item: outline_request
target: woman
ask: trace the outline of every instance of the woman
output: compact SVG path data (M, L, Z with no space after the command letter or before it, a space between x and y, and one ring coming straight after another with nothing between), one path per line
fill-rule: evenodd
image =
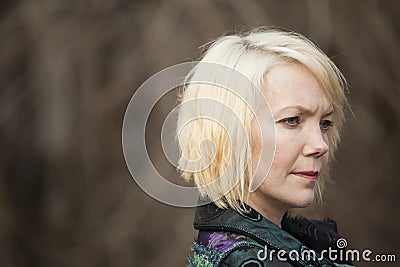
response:
M347 104L345 95L346 83L341 73L327 56L306 38L296 33L260 28L247 33L220 37L210 44L199 64L187 78L188 83L181 95L182 103L190 103L181 106L178 119L178 137L181 153L178 167L183 178L188 181L193 180L201 194L201 205L196 210L194 225L199 232L189 259L189 266L344 266L351 263L346 259L344 247L337 243L340 238L336 230L336 224L333 220L313 221L301 217L291 218L287 212L293 208L303 208L320 199L328 176L329 163L337 146ZM223 74L209 66L200 64L213 64L233 70ZM231 82L241 75L245 76L251 84ZM271 112L271 116L261 114L263 109ZM194 82L199 77L210 82ZM224 82L235 88L231 90L228 86L220 86ZM328 249L337 251L328 255Z

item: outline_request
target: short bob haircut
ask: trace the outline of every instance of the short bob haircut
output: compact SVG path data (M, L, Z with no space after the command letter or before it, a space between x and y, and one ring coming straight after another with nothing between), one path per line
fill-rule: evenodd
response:
M212 105L205 106L199 102L188 105L182 105L178 115L177 137L181 152L177 167L184 179L188 182L192 180L199 189L201 196L210 199L220 208L230 207L240 212L246 212L245 205L245 192L249 192L245 187L253 176L253 166L251 142L246 141L246 133L251 136L252 122L252 117L249 110L243 107L243 101L238 100L238 96L220 87L207 84L194 84L187 83L182 89L178 98L182 103L186 101L206 97L220 102L232 109L248 133L240 132L237 124L232 122L234 115L223 110L214 110L218 114L219 123L205 118L201 116L201 109L207 109L211 110L219 108ZM322 193L326 183L329 179L329 166L333 159L333 155L340 140L340 133L344 120L344 113L348 106L345 94L348 86L342 74L331 60L312 42L298 33L282 30L272 29L262 27L243 33L224 36L218 38L205 46L205 52L200 62L218 63L238 71L243 74L259 88L265 88L265 74L273 67L279 64L297 63L306 67L320 83L330 98L333 108L333 125L328 132L329 158L327 167L316 184L316 200L320 202L322 198ZM224 182L217 181L228 169L227 164L233 164L234 168L227 174L229 178ZM209 81L216 80L215 74L210 73ZM233 137L227 135L231 131L238 133ZM187 80L195 74L189 73ZM188 122L188 118L197 118ZM202 142L207 139L213 142Z

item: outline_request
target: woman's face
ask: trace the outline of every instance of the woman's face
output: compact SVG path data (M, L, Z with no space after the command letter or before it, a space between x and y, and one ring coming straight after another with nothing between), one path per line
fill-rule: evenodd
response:
M332 123L332 114L333 108L326 92L309 70L300 64L290 63L276 66L266 74L265 95L273 114L276 132L275 139L276 145L275 156L270 170L267 177L258 189L252 194L253 201L264 202L269 200L285 208L304 207L310 204L314 198L314 189L320 173L326 165L328 160L328 141L327 132ZM254 130L253 135L253 158L257 162L259 158L262 137L259 131ZM267 170L268 166L260 162L258 168Z

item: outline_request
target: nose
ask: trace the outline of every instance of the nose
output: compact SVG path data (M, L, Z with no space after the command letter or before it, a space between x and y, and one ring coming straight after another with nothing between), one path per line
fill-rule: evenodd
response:
M305 144L303 148L303 155L307 157L308 156L320 157L327 153L329 149L329 147L327 143L327 141L325 141L324 135L321 131L320 127L318 126L319 127L315 127L306 134L305 139Z

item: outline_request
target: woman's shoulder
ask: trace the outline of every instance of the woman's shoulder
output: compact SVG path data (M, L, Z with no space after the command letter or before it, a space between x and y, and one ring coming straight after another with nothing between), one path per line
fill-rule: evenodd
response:
M345 247L340 248L336 245L343 238L337 233L336 224L333 220L315 221L302 217L283 217L281 228L266 219L254 210L250 209L249 213L241 214L231 209L219 209L213 204L197 207L194 224L195 229L199 230L199 235L193 247L193 252L190 258L191 266L247 266L257 266L256 264L265 264L260 266L291 266L288 262L297 263L302 266L335 266L339 264L352 264L346 260L337 260L333 262L329 259L320 255L325 250L331 248L345 251ZM283 261L276 261L278 265L274 264L276 260L265 254L273 254L274 250L276 258L278 252L283 253L287 256L291 253L301 254L305 251L315 252L315 259L298 259ZM266 252L262 254L264 247Z

